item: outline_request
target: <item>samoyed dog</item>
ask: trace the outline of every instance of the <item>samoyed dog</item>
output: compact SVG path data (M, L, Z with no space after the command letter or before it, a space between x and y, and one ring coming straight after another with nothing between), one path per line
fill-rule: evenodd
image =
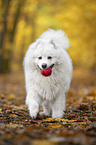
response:
M30 45L26 53L24 60L24 65L25 79L27 95L26 98L26 103L28 107L30 116L33 118L36 118L40 108L40 106L43 106L43 112L40 113L46 115L44 116L48 116L52 115L52 118L58 118L58 117L62 118L63 116L63 111L65 110L66 102L66 93L67 93L69 89L72 76L72 64L71 59L68 54L66 50L70 45L70 43L64 31L60 30L54 31L56 30L49 29L41 35L35 42Z

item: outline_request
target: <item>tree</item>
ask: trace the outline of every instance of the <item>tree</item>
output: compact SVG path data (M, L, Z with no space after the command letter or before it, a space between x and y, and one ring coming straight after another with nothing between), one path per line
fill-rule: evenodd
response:
M0 35L0 73L5 73L10 71L10 64L11 52L11 48L7 48L9 49L5 50L5 45L6 39L8 39L10 44L12 44L14 40L14 36L16 28L20 14L20 11L22 6L24 2L23 0L18 1L16 9L16 13L15 14L14 19L11 25L12 25L11 31L9 28L8 30L8 22L9 12L12 4L11 3L12 1L11 0L5 1L7 0L2 0L1 6L2 8L2 18L3 16L2 29Z

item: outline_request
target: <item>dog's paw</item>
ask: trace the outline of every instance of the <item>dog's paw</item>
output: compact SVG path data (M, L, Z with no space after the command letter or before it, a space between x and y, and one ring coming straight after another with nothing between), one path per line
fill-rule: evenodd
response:
M41 116L45 116L45 113L43 112L39 112L40 117Z
M29 112L30 116L34 119L36 119L38 114L38 109L32 110L34 109L30 109Z
M49 116L52 115L48 112L39 112L40 116Z
M53 120L54 119L59 118L63 118L63 113L55 113L53 114L52 115Z
M43 112L39 112L39 115L42 116L49 116L51 115Z

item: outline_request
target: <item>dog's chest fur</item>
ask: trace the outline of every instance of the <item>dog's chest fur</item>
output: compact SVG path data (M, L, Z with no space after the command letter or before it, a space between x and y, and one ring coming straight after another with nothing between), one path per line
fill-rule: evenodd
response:
M42 99L51 100L57 96L59 92L61 86L59 82L58 84L57 81L50 78L51 79L47 78L42 79L44 80L40 79L40 81L34 81L33 88L36 88L36 92L38 90L40 91L37 92L38 94Z

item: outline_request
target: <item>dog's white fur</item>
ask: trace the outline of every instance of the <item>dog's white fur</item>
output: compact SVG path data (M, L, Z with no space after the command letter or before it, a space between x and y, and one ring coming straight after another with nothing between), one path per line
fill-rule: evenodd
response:
M55 31L51 29L49 29L49 30L43 33L35 42L30 45L24 59L24 64L25 78L27 95L26 99L26 103L28 106L29 111L30 115L32 118L36 118L39 111L39 108L42 104L43 108L43 114L49 116L51 113L52 110L52 118L58 118L58 117L62 118L63 116L63 111L65 110L66 100L65 96L69 89L72 76L72 64L71 59L68 54L66 50L70 45L68 38L64 31L60 30ZM42 75L40 69L42 69L42 65L43 63L45 64L46 62L48 69L53 63L52 73L50 76L46 77ZM49 56L53 57L50 59L48 59L48 55ZM38 59L41 55L42 59Z

